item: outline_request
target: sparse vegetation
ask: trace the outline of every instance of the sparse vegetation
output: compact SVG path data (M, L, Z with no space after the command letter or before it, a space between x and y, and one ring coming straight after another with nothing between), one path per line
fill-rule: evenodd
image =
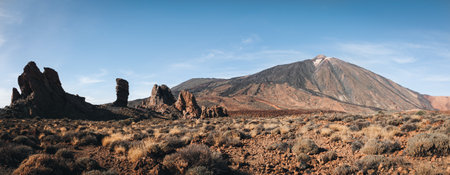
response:
M386 112L382 115L373 115L319 114L315 115L307 114L264 118L240 117L216 118L189 120L162 120L157 119L134 121L127 125L122 121L90 121L63 119L42 119L38 120L0 119L0 174L22 173L27 174L65 171L64 174L100 174L104 175L123 174L215 174L219 173L278 174L386 174L448 174L446 161L449 155L448 138L450 117L446 115L432 115L428 112L423 115L409 114L390 114Z
M413 156L434 156L432 155L441 156L445 156L449 154L450 152L450 145L449 136L447 135L442 134L438 133L421 133L414 136L408 140L407 146L405 151L408 155Z
M362 152L366 154L371 154L373 155L378 154L391 153L396 151L400 149L400 145L398 143L385 140L381 141L376 139L371 139L361 148L361 152Z
M309 139L303 139L299 138L293 147L293 152L298 155L302 153L309 154L315 154L319 153L319 148L315 143L313 140Z
M35 175L44 174L65 175L74 174L67 165L64 161L46 154L35 154L26 159L13 173L13 174L18 175Z
M212 172L215 174L228 174L230 170L228 168L226 161L222 158L220 153L212 152L206 145L201 145L193 144L181 149L175 153L168 155L164 158L163 164L170 170L174 173L179 173L183 174L191 168L196 168L190 171L197 171L202 170L199 172ZM198 168L201 166L203 168Z

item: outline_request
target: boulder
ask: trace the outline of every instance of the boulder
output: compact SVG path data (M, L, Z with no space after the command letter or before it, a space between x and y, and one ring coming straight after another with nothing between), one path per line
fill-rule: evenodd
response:
M182 112L184 118L199 118L201 114L201 109L198 105L196 101L195 96L191 93L187 91L183 90L179 93L178 99L175 103L175 108Z
M221 106L216 105L208 108L209 107L202 106L201 118L208 118L219 117L223 117L228 116L228 112L227 109Z
M148 99L144 100L141 106L143 108L152 109L158 112L163 113L168 107L173 105L176 101L176 100L171 91L170 88L165 85L163 85L159 86L155 84L153 87L151 95Z
M120 78L117 78L116 81L116 95L117 97L115 102L113 102L113 105L119 107L126 107L128 102L129 88L129 86L128 81Z

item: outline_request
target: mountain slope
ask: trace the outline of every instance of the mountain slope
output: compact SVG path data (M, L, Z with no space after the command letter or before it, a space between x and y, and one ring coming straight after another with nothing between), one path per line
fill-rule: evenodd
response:
M319 55L312 59L302 61L273 67L252 75L227 79L191 79L171 89L176 93L182 90L192 91L203 105L222 104L232 109L296 109L300 108L309 109L326 109L348 111L365 111L382 109L393 110L424 109L433 109L432 105L423 95L399 85L392 81L356 65L334 58Z

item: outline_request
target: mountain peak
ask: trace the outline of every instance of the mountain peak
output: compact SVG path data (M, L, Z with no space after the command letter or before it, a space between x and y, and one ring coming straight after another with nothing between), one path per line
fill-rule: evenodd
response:
M322 54L320 54L318 55L312 59L313 62L316 67L318 66L323 62L332 58L335 58L333 57L328 57Z

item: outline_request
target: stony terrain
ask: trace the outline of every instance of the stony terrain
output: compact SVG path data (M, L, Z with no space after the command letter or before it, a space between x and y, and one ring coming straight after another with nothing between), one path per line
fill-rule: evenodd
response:
M0 119L0 174L100 174L417 174L450 174L450 118L448 114L426 111L417 112L365 115L353 115L341 113L318 113L287 115L275 117L254 117L243 114L236 116L201 119L187 119L169 120L159 119L96 121L61 119Z

